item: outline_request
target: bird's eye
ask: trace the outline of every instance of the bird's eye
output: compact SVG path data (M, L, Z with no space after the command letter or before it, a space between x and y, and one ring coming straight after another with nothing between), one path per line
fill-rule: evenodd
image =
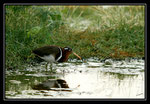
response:
M64 48L64 50L69 50L69 48Z
M68 47L65 47L64 50L68 51L72 51L72 49Z

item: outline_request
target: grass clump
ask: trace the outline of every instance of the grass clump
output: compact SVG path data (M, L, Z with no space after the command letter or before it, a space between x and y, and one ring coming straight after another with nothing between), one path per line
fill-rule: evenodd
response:
M9 69L24 68L23 65L31 63L34 59L34 55L30 51L40 46L49 45L68 46L70 47L83 58L96 57L103 59L108 58L115 58L138 57L144 57L144 6L114 6L106 8L106 6L45 6L23 6L15 5L17 6L10 5L6 5L5 8L6 9L5 16L5 26L6 30L5 34L6 38L6 68ZM70 58L75 58L72 54Z

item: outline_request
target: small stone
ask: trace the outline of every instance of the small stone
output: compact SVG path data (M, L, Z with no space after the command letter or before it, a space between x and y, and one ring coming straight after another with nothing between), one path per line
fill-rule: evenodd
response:
M108 65L112 65L112 60L105 60L105 64Z

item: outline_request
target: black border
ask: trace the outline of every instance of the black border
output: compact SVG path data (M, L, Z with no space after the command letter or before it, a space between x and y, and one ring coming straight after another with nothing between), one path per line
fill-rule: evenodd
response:
M147 4L145 3L79 3L81 4L77 3L4 3L3 6L3 100L6 101L146 101L147 99ZM135 5L133 6L137 5L141 5L145 6L145 99L141 98L142 99L134 98L135 99L131 98L118 99L116 98L111 99L109 98L102 98L104 99L98 98L85 99L81 98L82 99L78 98L58 98L42 99L32 99L34 98L28 99L30 98L24 99L6 99L5 96L5 6L7 5L36 5L34 6L43 5Z

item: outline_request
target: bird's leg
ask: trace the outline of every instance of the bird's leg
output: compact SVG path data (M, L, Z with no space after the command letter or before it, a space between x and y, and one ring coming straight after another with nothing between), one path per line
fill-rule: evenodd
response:
M50 72L53 72L52 67L52 63L50 63Z
M46 67L46 73L47 71L48 67L47 69L49 62L47 62Z

